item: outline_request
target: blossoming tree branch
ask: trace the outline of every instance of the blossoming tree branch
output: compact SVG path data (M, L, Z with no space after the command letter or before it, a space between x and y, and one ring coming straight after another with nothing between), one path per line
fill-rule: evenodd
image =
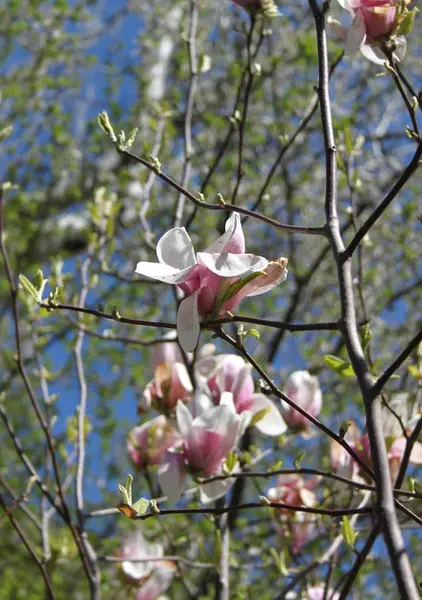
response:
M82 16L66 5L62 30L79 41L81 57L93 39L110 44L103 68L110 79L102 92L87 60L80 91L96 88L95 100L74 111L74 139L53 123L51 149L34 125L36 144L46 144L45 161L21 165L19 157L29 142L18 133L30 127L15 106L15 122L0 122L0 141L13 157L0 188L0 245L4 274L0 290L5 347L0 395L5 457L0 469L0 503L8 557L3 598L176 598L337 600L358 597L418 599L420 595L422 420L422 339L420 245L421 218L417 198L422 146L419 127L422 106L416 9L409 0L348 0L275 4L272 0L233 0L220 3L164 0L139 9L122 4L111 17L89 10ZM115 43L116 26L123 45L132 45L127 57ZM6 80L6 113L15 105ZM52 100L48 93L33 109L41 110ZM53 28L47 44L64 34ZM100 99L107 108L93 118ZM68 30L68 17L82 29ZM62 85L51 78L42 86Z

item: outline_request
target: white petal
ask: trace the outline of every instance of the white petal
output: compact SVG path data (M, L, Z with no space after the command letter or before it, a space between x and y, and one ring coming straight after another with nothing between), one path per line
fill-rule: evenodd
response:
M176 410L177 424L179 430L183 437L187 438L190 433L192 428L192 424L193 420L190 412L184 403L180 399L177 404Z
M195 392L193 398L188 407L194 419L200 415L204 412L210 409L214 406L212 401L208 394L204 390L199 387Z
M181 270L165 264L142 261L138 263L135 272L142 275L170 284L177 284L183 282L193 267L189 267L186 269Z
M234 422L238 420L238 416L234 413L232 409L225 405L219 405L203 413L195 419L193 425L197 427L223 435L225 435L231 427Z
M338 0L339 3L341 7L349 11L349 13L352 9L351 8L348 0Z
M188 371L184 363L176 362L174 366L178 380L186 392L192 392L193 390L192 383Z
M166 461L160 467L158 473L158 479L162 490L170 502L177 502L180 498L182 494L184 485L185 474L181 467L180 460L180 455L170 451L166 453Z
M376 64L384 66L384 64L387 60L385 56L382 52L381 49L375 46L371 46L367 44L361 45L360 51L365 58L370 61Z
M157 245L156 251L159 262L173 267L179 270L183 270L196 264L195 254L190 237L189 236L184 228L175 228L170 230L162 236Z
M250 273L262 270L268 265L268 261L262 257L250 254L239 254L223 253L219 254L199 253L197 255L198 263L204 265L212 272L222 277L240 277Z
M225 495L228 490L233 486L235 482L235 478L229 478L224 480L219 480L212 482L200 485L200 500L202 504L206 504L219 498Z
M268 409L268 411L263 418L259 420L255 426L263 434L271 436L278 436L284 433L288 429L276 405L267 397L261 394L254 394L253 397L254 402L252 406L252 410L254 414L264 409Z
M348 32L346 41L345 50L345 55L352 55L356 53L361 47L365 43L366 37L366 32L365 23L360 13L357 13L351 26Z
M329 15L328 15L326 20L328 31L340 38L340 39L345 40L347 39L348 29L348 28L344 26L338 21L334 19Z
M397 46L394 52L394 55L397 61L402 61L406 54L407 46L407 41L405 37L403 36L399 36L396 38L396 42Z
M192 352L195 348L197 344L200 331L198 308L198 291L196 291L181 302L179 308L177 316L177 329L179 342L185 352Z
M220 401L220 406L222 405L226 406L236 415L236 411L233 399L233 395L231 392L225 391L221 394Z

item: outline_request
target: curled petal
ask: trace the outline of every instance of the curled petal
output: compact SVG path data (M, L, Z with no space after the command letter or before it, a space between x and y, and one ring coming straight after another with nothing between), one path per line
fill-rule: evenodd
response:
M361 45L360 51L365 58L370 61L376 64L383 66L386 61L386 56L382 53L381 49L376 46L372 46L367 44Z
M255 414L263 410L267 410L266 414L257 422L255 426L263 435L276 436L282 435L286 431L287 427L276 405L267 397L261 394L255 394L251 397L253 402L250 408L251 412Z
M211 272L221 277L225 277L229 278L236 277L240 277L250 273L262 270L269 264L265 258L251 254L242 254L220 253L222 254L197 253L198 263L205 265Z
M180 271L196 265L195 253L189 236L184 228L175 228L170 230L161 237L157 245L156 251L159 262L171 266Z
M225 252L236 254L243 254L245 251L245 240L241 224L240 214L236 213L233 213L226 222L225 227L225 233L219 238L205 249L204 252L211 254Z
M182 347L185 352L190 352L195 349L198 339L200 331L198 308L198 292L195 292L183 300L180 304L177 316L177 329L179 341Z

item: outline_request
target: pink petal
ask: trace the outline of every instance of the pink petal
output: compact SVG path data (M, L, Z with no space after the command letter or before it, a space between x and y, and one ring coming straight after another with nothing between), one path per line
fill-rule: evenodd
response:
M241 223L240 215L237 213L233 213L226 222L225 227L225 233L219 238L205 249L204 252L212 254L215 253L227 252L235 254L244 254L245 250L245 241Z

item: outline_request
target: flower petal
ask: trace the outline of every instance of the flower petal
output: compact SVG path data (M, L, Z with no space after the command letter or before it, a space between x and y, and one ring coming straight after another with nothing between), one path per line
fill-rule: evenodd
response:
M272 436L278 436L282 434L287 430L287 426L282 417L276 405L267 397L261 394L255 394L252 396L253 402L250 409L254 415L259 411L267 409L268 411L263 418L258 421L255 426L262 434Z
M196 291L181 302L179 308L177 316L177 329L179 342L185 352L190 352L194 350L197 344L200 331L198 308L198 291Z
M245 251L245 241L241 223L240 215L237 213L233 213L226 222L225 227L225 233L219 238L205 249L204 252L212 254L214 253L229 252L235 254L243 254Z
M185 473L183 467L183 454L169 450L166 453L164 461L160 467L158 473L158 479L162 490L170 502L177 502L181 497L183 490L185 478Z
M366 32L365 23L359 11L355 17L351 26L348 32L345 47L345 55L352 55L356 53L361 47L365 43L366 37Z
M235 478L229 478L227 479L214 481L209 483L201 484L200 487L200 500L202 504L207 504L225 495L228 490L233 486L235 482Z
M382 53L381 49L375 46L371 46L367 44L365 44L360 47L360 51L365 58L370 61L376 64L383 66L386 61L386 56Z
M269 263L265 258L251 254L241 254L223 253L219 254L201 253L197 254L198 263L204 265L213 273L222 277L240 277L244 275L265 269Z
M195 254L191 240L185 229L186 228L174 228L165 233L160 239L157 244L156 251L159 262L180 270L195 266L196 264Z
M135 271L137 273L156 280L171 284L178 284L183 282L191 271L193 267L189 267L186 269L180 270L169 265L159 263L155 263L144 261L142 261L137 264Z
M193 418L189 410L183 402L179 400L177 404L176 411L177 425L179 430L183 437L187 437L190 433L192 429Z

